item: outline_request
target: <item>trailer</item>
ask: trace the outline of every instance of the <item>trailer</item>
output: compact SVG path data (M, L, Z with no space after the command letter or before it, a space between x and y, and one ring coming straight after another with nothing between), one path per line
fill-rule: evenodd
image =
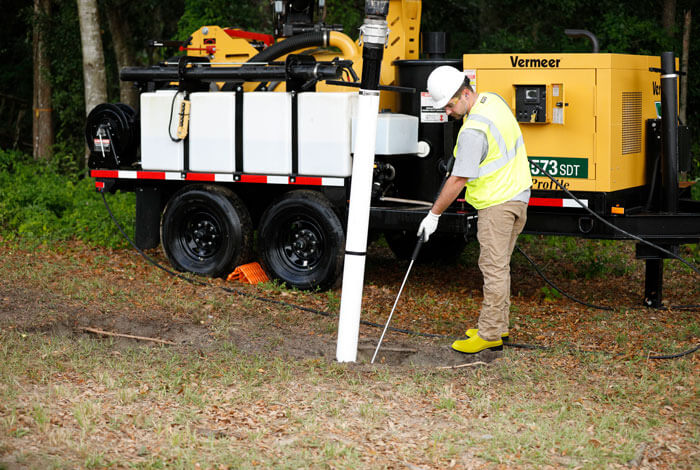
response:
M143 249L161 246L175 269L218 277L256 256L270 276L300 289L330 288L338 281L342 269L357 120L358 73L362 73L360 46L333 26L314 22L315 1L290 3L277 2L275 36L270 36L205 25L179 47L186 53L153 67L127 67L119 75L140 89L140 111L121 104L101 104L89 114L86 127L90 172L100 192L133 191L136 195L135 243ZM465 54L461 59L445 59L445 33L423 33L422 58L419 53L420 1L390 0L387 20L391 26L382 64L369 227L373 235L383 234L398 259L411 257L418 225L431 205L448 170L460 124L435 107L425 87L428 74L439 65L450 65L466 72L478 92L496 92L508 102L521 125L534 179L525 233L628 240L630 233L663 248L663 252L640 241L636 256L647 261L645 304L661 306L664 258L677 253L679 245L700 242L700 202L689 200L690 187L678 184L678 170L688 164L688 132L677 121L676 63L672 56L655 57L614 54ZM476 211L460 197L443 215L437 232L420 252L425 259L454 259L476 233Z

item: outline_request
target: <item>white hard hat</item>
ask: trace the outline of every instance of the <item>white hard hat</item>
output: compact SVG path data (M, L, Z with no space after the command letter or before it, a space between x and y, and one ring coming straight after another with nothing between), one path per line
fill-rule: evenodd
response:
M451 66L445 65L436 68L432 71L427 80L427 88L429 93L434 101L437 108L444 108L464 82L465 73Z

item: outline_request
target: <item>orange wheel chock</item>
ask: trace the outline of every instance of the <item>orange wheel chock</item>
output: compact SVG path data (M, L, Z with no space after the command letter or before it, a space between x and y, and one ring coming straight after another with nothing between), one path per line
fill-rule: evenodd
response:
M239 280L238 281L250 284L256 284L270 280L258 262L254 262L236 267L234 271L227 277L227 281Z

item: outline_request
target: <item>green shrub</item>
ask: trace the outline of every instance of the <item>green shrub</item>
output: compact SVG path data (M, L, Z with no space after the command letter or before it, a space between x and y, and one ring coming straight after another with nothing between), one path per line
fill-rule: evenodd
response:
M695 200L700 201L700 177L695 180L695 184L691 187L691 198Z
M123 247L128 244L113 223L94 185L94 180L79 176L75 169L62 167L65 173L59 171L66 160L65 155L50 163L36 162L22 153L0 149L0 232L4 238L43 242L75 239L107 247ZM135 199L133 193L106 195L111 209L128 234L132 237L135 214Z
M0 149L0 171L3 172L7 171L10 172L16 167L14 166L31 161L29 156L17 150L6 150Z
M519 239L519 244L525 252L535 260L542 267L547 266L551 273L563 276L570 279L591 279L609 276L621 276L625 274L631 269L630 256L622 251L628 241L583 239L574 237L556 236L544 236L522 235Z

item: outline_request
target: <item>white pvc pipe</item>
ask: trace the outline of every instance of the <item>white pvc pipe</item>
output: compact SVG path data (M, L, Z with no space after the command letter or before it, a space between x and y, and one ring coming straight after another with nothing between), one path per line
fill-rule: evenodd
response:
M377 119L379 107L379 90L360 90L358 98L357 119L349 208L346 239L346 252L344 265L336 357L339 362L355 362L357 357L357 347L358 343L367 242L376 139Z

